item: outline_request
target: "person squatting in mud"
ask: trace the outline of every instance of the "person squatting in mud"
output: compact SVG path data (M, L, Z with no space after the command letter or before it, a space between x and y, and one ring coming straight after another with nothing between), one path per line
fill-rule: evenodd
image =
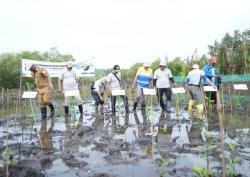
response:
M63 89L65 99L65 103L64 107L65 115L66 117L69 113L69 107L71 96L67 96L66 93L68 91L73 91L77 93L76 100L79 110L80 114L83 114L83 109L81 97L78 87L78 80L77 75L72 63L68 63L66 66L66 69L64 69L59 78L59 90Z
M38 65L32 64L29 69L31 71L35 81L35 84L38 95L38 99L40 107L42 119L46 119L47 117L47 110L46 106L48 106L50 107L51 117L55 115L55 111L54 106L52 102L53 88L53 86L51 82L51 79L48 74L47 70L38 67Z
M96 111L100 108L100 110L103 110L104 98L104 96L105 86L107 82L107 78L105 77L102 78L96 81L90 86L91 88L91 94L95 101L95 105Z

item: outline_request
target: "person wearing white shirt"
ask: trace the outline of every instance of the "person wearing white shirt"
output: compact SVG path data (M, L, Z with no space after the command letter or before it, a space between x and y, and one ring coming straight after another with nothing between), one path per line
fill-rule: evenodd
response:
M72 63L68 63L66 66L66 68L61 74L59 78L60 83L59 84L59 89L60 91L62 87L63 89L65 98L65 107L64 105L65 111L65 115L67 116L69 112L69 109L70 97L66 96L65 93L68 91L73 91L77 92L76 100L78 105L79 111L82 115L83 111L82 102L80 94L78 87L76 71L74 70L73 65Z
M171 90L169 80L174 84L174 81L173 76L170 69L166 68L166 62L161 60L159 68L156 71L155 69L154 76L153 84L157 89L157 93L161 108L166 111L169 112L171 112ZM163 100L163 96L165 93L166 99L166 106Z
M121 78L120 67L119 65L115 65L113 68L112 72L108 74L107 78L106 76L107 82L107 86L109 94L111 97L111 102L112 112L113 114L117 111L115 109L116 103L116 97L118 96L113 96L112 94L112 90L120 90L121 88ZM123 99L126 113L130 113L129 112L128 97L124 95L119 96Z
M204 106L204 98L202 94L202 92L200 88L201 81L203 78L203 82L204 81L215 87L212 83L206 76L205 72L199 69L199 65L198 64L194 64L192 67L192 70L188 73L187 77L186 86L186 91L187 89L189 93L191 98L189 101L188 108L189 115L192 115L192 108L196 100L197 103L196 108L197 106L198 114L198 118L202 119L203 118Z
M103 94L104 96L105 86L107 81L106 77L104 77L94 82L93 86L91 88L91 94L95 101L96 110L98 110L98 108L100 105L101 109L104 103L104 101Z

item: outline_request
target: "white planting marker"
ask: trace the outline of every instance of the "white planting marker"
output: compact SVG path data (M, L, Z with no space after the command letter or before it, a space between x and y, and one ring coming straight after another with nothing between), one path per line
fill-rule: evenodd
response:
M246 84L235 84L233 85L235 90L248 90L248 88Z
M156 93L155 89L145 89L145 87L143 90L143 94L146 95L153 95L151 96L156 95Z
M185 93L185 89L182 87L178 87L176 88L172 88L172 92L175 94Z
M212 86L205 86L203 87L205 92L216 92L217 90L218 89Z
M116 90L112 90L112 96L118 96L125 95L125 90L117 89Z
M80 95L79 90L71 90L69 91L64 91L65 96L68 97L72 96L76 96L76 97Z
M32 98L36 98L37 94L37 92L27 91L29 92L24 92L22 96L23 99Z

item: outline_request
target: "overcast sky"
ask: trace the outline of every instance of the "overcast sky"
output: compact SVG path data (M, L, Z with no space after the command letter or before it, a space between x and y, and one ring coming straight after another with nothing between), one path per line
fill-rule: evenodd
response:
M122 67L128 67L137 62L146 60L151 61L159 57L163 58L166 56L171 59L177 56L184 58L191 55L197 47L199 55L206 54L208 50L207 45L213 43L215 39L221 40L225 33L229 32L232 34L234 30L238 29L242 31L250 27L250 1L248 0L145 0L31 0L0 0L0 53L9 52L19 52L25 50L36 50L42 52L48 51L52 47L57 47L60 52L71 54L79 61L89 60L93 59L93 63L99 68L109 68L118 63Z

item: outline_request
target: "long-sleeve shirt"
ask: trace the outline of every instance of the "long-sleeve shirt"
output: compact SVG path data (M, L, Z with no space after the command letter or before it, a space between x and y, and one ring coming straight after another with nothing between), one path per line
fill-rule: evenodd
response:
M206 64L203 69L207 78L215 85L217 86L221 84L221 80L216 77L215 76L215 75L219 75L219 72L210 64ZM204 85L208 85L208 82L204 82Z

